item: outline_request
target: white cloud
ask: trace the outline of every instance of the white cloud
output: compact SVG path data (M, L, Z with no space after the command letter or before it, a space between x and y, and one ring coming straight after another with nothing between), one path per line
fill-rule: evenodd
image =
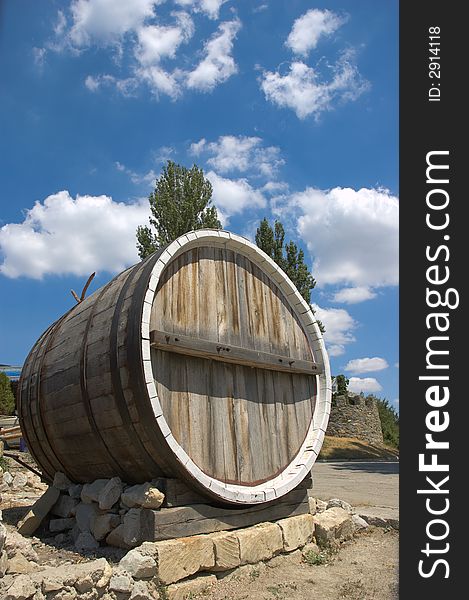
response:
M38 68L40 71L44 67L46 54L47 52L46 48L33 47L32 51L33 55L33 59L35 64Z
M124 96L129 97L135 94L138 83L136 79L132 77L125 79L119 79L111 75L105 74L95 76L89 75L85 79L84 83L88 90L92 92L98 92L103 87L113 86Z
M188 7L192 7L195 12L202 12L208 15L212 19L218 19L220 7L228 0L177 0L175 2L181 6Z
M85 80L85 85L90 91L95 92L98 90L102 83L102 76L98 77L92 76L93 75L88 75Z
M237 180L224 178L212 171L205 174L213 186L213 201L223 216L224 225L226 224L230 216L241 212L248 208L266 208L266 200L260 191L253 188L245 178L235 179Z
M324 338L328 348L328 352L333 356L339 356L345 352L345 345L354 342L355 338L352 332L357 327L357 323L349 313L345 309L327 308L323 308L313 303L313 308L317 317L324 325L326 330L324 336Z
M350 372L355 375L360 374L379 371L386 369L389 365L385 359L379 357L367 358L362 358L350 360L345 367L345 370Z
M310 9L303 15L295 20L294 24L286 42L285 45L291 49L295 54L307 57L310 51L316 47L321 37L331 35L347 20L328 10Z
M46 197L43 203L37 201L33 208L27 211L24 221L18 224L13 223L5 225L0 229L0 249L3 256L0 273L11 278L23 276L39 279L48 274L62 275L64 274L87 275L94 271L106 271L115 273L138 261L135 234L137 226L148 222L149 207L147 199L131 204L119 203L106 196L77 196L74 200L66 190Z
M346 284L356 287L372 287L398 285L398 223L399 201L388 190L363 188L357 191L350 188L335 188L329 191L323 191L308 187L305 191L294 194L289 198L288 205L292 210L295 205L303 214L298 218L298 230L301 237L306 243L313 258L313 272L320 287L329 284Z
M333 297L333 301L338 303L353 304L359 303L368 300L376 298L377 294L368 287L364 286L354 287L344 288L335 293Z
M237 72L237 66L234 59L231 55L234 40L241 27L241 23L238 18L233 20L221 23L217 31L205 45L204 51L205 57L194 70L188 73L187 80L187 87L203 91L211 91L217 85L225 81L230 77Z
M262 191L266 192L270 194L279 193L284 193L289 190L289 186L287 182L279 181L269 181L262 187Z
M154 186L157 175L153 169L151 169L145 173L138 173L128 168L124 165L118 161L115 164L118 171L125 173L131 180L135 185L139 185L144 184L152 187Z
M356 393L373 393L381 391L382 387L380 383L374 378L365 378L351 377L349 381L348 387L349 391Z
M152 153L153 159L157 164L166 163L171 157L175 152L174 148L170 146L161 146L159 149Z
M342 356L345 352L345 348L344 346L340 344L336 345L332 344L334 345L328 345L328 354L333 357Z
M194 25L192 20L188 14L183 12L173 13L177 23L171 26L150 25L141 27L137 29L138 43L135 53L138 61L142 66L158 63L162 58L167 57L174 58L176 51L181 44L190 40L194 33Z
M280 149L274 146L262 147L262 138L256 137L224 135L219 137L217 141L209 143L203 137L199 142L191 144L190 149L192 154L199 156L204 152L212 156L206 160L208 164L219 172L224 173L235 171L244 172L254 169L264 176L271 177L285 161L280 156Z
M319 72L300 61L291 62L288 74L282 75L278 72L265 71L262 76L261 87L265 95L266 99L280 107L294 110L299 119L303 119L313 114L317 120L324 111L332 110L336 103L355 100L370 86L361 76L352 60L354 53L346 52L332 67L332 77L327 81L322 81Z
M59 10L58 10L56 23L55 23L54 27L54 31L55 35L59 37L63 35L66 30L67 24L67 20L63 11Z
M69 34L72 44L81 47L87 46L92 43L105 44L116 43L125 33L136 29L148 18L154 16L154 6L160 2L153 0L73 0L70 8L73 22Z
M182 91L180 86L181 72L177 69L172 72L167 71L158 65L154 65L136 70L136 75L139 80L145 82L149 87L156 98L159 98L160 94L164 94L175 100L181 95Z
M194 156L198 156L203 152L205 147L206 147L206 140L207 139L203 138L196 143L191 143L190 148L190 153L194 155Z
M155 11L157 6L166 0L72 0L68 19L59 11L54 40L48 41L47 48L59 52L66 50L77 56L92 47L106 47L117 65L122 71L121 75L105 73L90 75L85 79L85 85L92 93L104 86L114 87L125 96L133 96L139 87L148 87L156 98L165 95L174 100L181 97L185 88L206 91L210 91L237 72L237 66L232 56L233 42L241 26L238 18L221 23L210 39L206 40L200 53L193 52L194 59L191 67L187 56L178 66L169 67L165 62L178 59L178 49L193 37L195 30L194 23L189 13L181 10L169 12L170 23L163 23ZM218 17L218 11L224 0L181 0L176 3L195 12L201 12L214 19Z

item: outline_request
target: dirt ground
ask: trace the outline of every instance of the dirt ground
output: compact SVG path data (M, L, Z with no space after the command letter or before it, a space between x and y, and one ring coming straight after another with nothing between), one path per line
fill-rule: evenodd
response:
M304 562L299 551L277 557L265 564L244 567L220 580L213 590L205 598L213 600L356 600L398 600L398 531L370 528L367 532L358 534L355 539L342 545L338 553L332 556L330 561L322 565L311 565Z

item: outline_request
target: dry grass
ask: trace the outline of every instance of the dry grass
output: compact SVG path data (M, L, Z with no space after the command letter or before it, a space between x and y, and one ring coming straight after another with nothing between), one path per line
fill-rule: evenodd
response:
M318 459L338 460L351 459L367 459L374 460L378 459L391 460L396 460L399 456L398 450L387 446L379 446L360 440L354 438L325 436L322 448Z

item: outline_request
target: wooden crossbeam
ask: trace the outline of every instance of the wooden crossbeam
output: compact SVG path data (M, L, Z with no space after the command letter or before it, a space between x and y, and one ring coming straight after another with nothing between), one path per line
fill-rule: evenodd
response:
M152 347L161 350L213 360L243 365L251 367L298 374L317 375L322 372L320 366L316 363L311 361L296 359L290 357L268 353L208 340L170 333L153 329L150 333L150 342Z

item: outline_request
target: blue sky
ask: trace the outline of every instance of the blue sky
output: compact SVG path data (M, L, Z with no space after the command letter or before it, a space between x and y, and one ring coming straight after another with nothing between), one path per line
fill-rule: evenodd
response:
M304 1L164 0L97 0L47 1L5 0L0 11L0 151L1 155L0 230L0 363L21 363L39 334L74 302L69 289L79 292L91 271L99 272L89 291L108 281L112 275L137 261L134 233L137 225L148 220L148 196L165 160L202 166L214 189L213 198L226 228L252 238L260 218L281 219L289 237L303 247L318 283L312 298L324 323L333 372L352 376L353 389L373 392L398 404L398 1L348 0L313 3Z

